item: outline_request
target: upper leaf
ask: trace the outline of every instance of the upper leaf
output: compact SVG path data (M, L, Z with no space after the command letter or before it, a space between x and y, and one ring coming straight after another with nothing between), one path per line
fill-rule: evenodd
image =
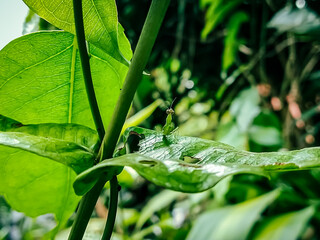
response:
M102 49L107 53L118 60L118 61L125 62L122 56L122 53L129 61L132 56L130 46L124 34L123 29L120 25L118 27L118 21L116 5L114 0L82 0L83 8L84 26L87 40ZM52 24L59 28L72 33L75 34L75 27L72 0L44 0L40 1L36 0L24 0L25 3L35 12L41 17L45 19Z
M228 145L213 141L197 138L180 136L173 134L164 136L162 132L133 127L126 130L124 135L130 150L136 152L111 159L106 160L78 175L74 185L75 190L77 194L82 194L90 189L90 185L98 175L103 173L107 170L109 166L129 166L133 168L141 175L150 181L158 185L171 189L184 192L200 192L212 187L223 178L231 174L248 173L263 175L267 175L269 171L282 171L299 170L316 167L320 167L320 147L311 148L288 152L277 152L255 153L238 150Z
M1 50L0 55L0 113L14 119L21 121L25 124L44 123L75 123L94 128L93 122L85 88L77 46L75 36L69 33L60 31L51 31L49 32L41 32L29 34L14 40ZM97 98L103 121L106 127L109 122L128 68L124 65L93 45L89 45L90 55L90 63L92 71L92 76Z
M95 151L97 150L99 141L96 132L89 128L80 125L72 124L49 124L25 125L0 115L0 145L22 149L29 152L35 153L41 156L46 157L71 167L77 174L92 166L95 156Z

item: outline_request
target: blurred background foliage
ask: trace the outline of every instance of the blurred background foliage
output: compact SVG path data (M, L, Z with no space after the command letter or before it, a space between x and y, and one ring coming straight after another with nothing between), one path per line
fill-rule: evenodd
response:
M172 0L170 7L146 70L143 80L136 94L130 114L132 124L139 124L144 127L161 130L166 118L165 110L171 106L175 110L174 121L178 128L174 134L193 136L224 142L240 149L258 152L263 151L284 151L320 145L320 129L320 2L315 0ZM320 170L272 174L269 179L251 175L239 175L225 179L212 189L199 194L188 194L165 190L147 182L127 167L119 176L121 186L119 210L113 239L204 239L320 239L319 185L320 181ZM10 209L2 197L0 203L0 239L39 239L55 225L51 214L32 219ZM117 0L119 17L134 50L151 0ZM85 239L99 239L107 216L108 191L106 187L98 202L87 231ZM24 24L24 33L46 29L55 29L52 25L30 12ZM67 229L58 234L57 239L66 239Z

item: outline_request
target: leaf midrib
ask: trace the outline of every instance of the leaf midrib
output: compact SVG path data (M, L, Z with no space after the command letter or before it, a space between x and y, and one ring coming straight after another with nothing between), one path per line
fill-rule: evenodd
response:
M70 78L70 83L69 100L68 118L68 121L66 122L71 123L72 121L72 115L73 103L74 87L75 75L76 61L77 45L77 41L75 36L73 42L73 47L71 63L71 68L70 73L71 71Z

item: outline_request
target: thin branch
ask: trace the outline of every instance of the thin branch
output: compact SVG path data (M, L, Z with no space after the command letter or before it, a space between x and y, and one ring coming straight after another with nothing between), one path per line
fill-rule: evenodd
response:
M105 179L101 178L99 180L91 190L82 197L76 216L76 217L72 226L71 232L70 232L68 240L81 240L84 234L89 220L91 216L97 200L100 195L101 191L106 183Z
M82 4L82 0L73 0L75 25L77 41L83 73L84 80L89 103L94 122L99 136L100 140L102 140L105 134L105 132L101 116L95 94L93 85L91 72L88 53L85 37L85 34L83 20Z
M133 58L116 106L106 134L103 140L104 150L102 159L111 158L119 137L133 98L136 90L141 80L143 71L146 65L164 17L169 4L171 0L153 0L150 7L148 14L139 39Z
M106 224L102 238L102 240L107 240L111 238L112 232L113 230L116 217L118 204L118 196L119 188L118 190L119 185L118 184L117 178L115 175L110 181L110 200L109 205L108 216Z

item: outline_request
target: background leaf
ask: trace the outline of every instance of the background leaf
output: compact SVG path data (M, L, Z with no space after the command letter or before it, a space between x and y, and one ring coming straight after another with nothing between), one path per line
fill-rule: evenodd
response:
M279 195L279 190L275 190L273 191L258 197L235 205L217 209L215 210L209 211L203 214L197 219L188 236L186 240L209 240L218 239L239 240L246 239L252 227L261 214L265 208L275 200Z
M261 223L259 225L254 235L254 239L261 240L265 240L269 239L278 240L284 239L291 240L299 239L308 222L315 212L315 208L312 206L302 210L294 212L287 213L277 216L275 216L265 220Z
M230 107L230 114L235 117L238 125L241 132L246 132L254 119L260 112L261 111L259 106L258 105L260 101L260 98L257 90L256 87L251 87L241 92L233 101Z
M252 125L249 130L249 134L250 140L251 140L261 145L268 146L280 145L282 143L281 134L279 130L273 127L265 127L257 125Z
M225 39L224 44L224 50L222 62L222 72L227 72L227 71L232 64L234 64L239 46L240 42L237 35L240 30L241 25L249 20L249 18L247 14L241 11L239 11L233 15L229 21L228 26L228 33Z
M240 131L238 124L234 121L229 121L231 122L225 123L220 125L217 131L217 133L216 140L220 142L228 144L238 149L244 150L248 149L248 142L247 144L248 138L245 132Z
M141 229L144 223L156 212L166 207L176 199L184 195L183 193L171 191L169 190L164 190L158 194L153 197L142 210L139 218L136 224L136 229Z
M298 34L302 34L319 35L320 25L320 17L313 11L307 8L298 9L293 7L289 5L281 10L275 14L268 24L268 27L272 28L276 28L280 32L287 32L285 31L292 32Z
M130 45L124 34L124 31L118 22L116 5L114 0L82 0L83 7L84 25L87 40L102 49L111 56L120 61L125 63L121 54L122 53L129 61L132 55L131 52ZM46 0L42 1L34 0L24 0L25 3L35 12L41 17L57 27L72 33L75 34L74 18L72 0ZM119 47L121 47L121 52L120 51Z
M140 124L144 121L149 117L150 117L155 110L163 103L163 100L159 99L158 99L143 109L138 112L134 115L127 119L124 124L122 129L121 134L129 127L136 126Z
M227 3L223 2L223 0L204 0L199 4L204 8L205 6L209 6L208 7L205 18L206 22L201 34L201 39L206 39L210 32L212 32L218 24L220 24L229 13L237 6L242 2L238 0L232 0L227 2Z

